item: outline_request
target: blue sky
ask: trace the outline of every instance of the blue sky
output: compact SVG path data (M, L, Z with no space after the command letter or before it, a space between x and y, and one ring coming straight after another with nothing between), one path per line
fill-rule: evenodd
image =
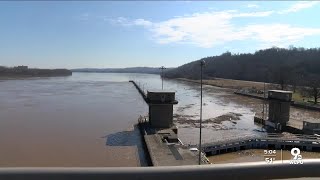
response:
M0 65L10 66L21 65L27 65L31 67L48 68L70 68L93 67L103 68L112 67L157 66L175 67L204 57L216 55L229 51L233 53L244 52L252 52L274 46L285 47L292 45L299 47L319 47L320 37L320 2L306 1L274 1L270 2L240 1L225 2L219 1L179 1L167 2L163 1L135 2L111 2L105 1L89 2L85 1L75 2L62 1L50 2L45 1L35 2L0 2Z

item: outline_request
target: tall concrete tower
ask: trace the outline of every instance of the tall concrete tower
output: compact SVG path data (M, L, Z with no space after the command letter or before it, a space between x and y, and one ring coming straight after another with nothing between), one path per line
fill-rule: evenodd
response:
M149 105L149 120L151 127L156 128L170 128L173 124L173 105L178 103L175 99L175 92L173 91L169 91L158 90L154 91L148 91L147 94L147 101Z
M290 106L292 98L292 92L290 91L274 90L270 90L268 91L269 109L269 121L274 122L272 123L278 124L278 123L283 127L285 127L290 117Z

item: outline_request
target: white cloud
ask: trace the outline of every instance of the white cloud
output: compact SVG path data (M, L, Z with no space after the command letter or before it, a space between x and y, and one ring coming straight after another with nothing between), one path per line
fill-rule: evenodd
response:
M142 19L137 19L135 20L134 20L133 24L135 25L148 27L151 26L152 26L152 22Z
M303 2L299 2L292 5L287 9L277 12L280 14L285 14L299 11L304 9L313 7L314 6L320 2L314 1L301 1Z
M229 36L229 37L222 35L231 31L232 26L230 23L230 19L232 18L232 14L225 12L218 12L216 13L207 13L195 14L191 16L182 17L174 18L159 23L155 23L153 27L150 30L154 33L154 37L156 41L163 44L167 43L178 42L190 43L195 44L202 47L209 47L215 44L220 44L220 42L228 41L233 37Z
M129 26L134 25L133 23L126 18L123 17L119 17L115 19L105 18L104 19L104 20L109 22L113 24L119 24L123 26Z
M264 17L272 15L274 12L275 11L260 11L262 12L258 12L244 13L234 14L233 17Z
M320 28L299 27L288 24L280 24L274 23L264 24L264 23L236 25L233 20L240 18L258 18L267 17L277 13L279 11L261 11L245 13L234 10L229 10L225 11L217 11L191 14L178 17L174 17L164 21L154 22L143 19L129 20L125 18L118 18L113 21L119 24L127 26L138 26L148 29L152 34L152 39L158 43L162 44L177 43L192 44L199 47L209 48L235 41L256 41L259 45L264 47L271 46L287 46L303 39L308 36L320 35ZM289 11L294 12L303 8L311 7L309 2L303 2L309 5L299 5L295 6L295 11Z
M264 46L271 47L271 46L286 47L293 43L298 41L308 36L316 35L320 35L320 28L295 27L291 25L287 24L263 24L259 25L249 25L242 29L242 30L246 32L250 32L252 39L259 41L263 47Z
M128 18L121 17L119 17L115 19L108 18L104 18L104 21L107 21L113 24L119 24L123 26L140 26L149 27L153 25L152 22L142 19L137 19L132 21L127 19Z
M247 7L250 8L259 8L259 5L255 4L248 4Z
M87 21L89 18L89 13L84 13L82 14L81 14L79 19L82 21Z

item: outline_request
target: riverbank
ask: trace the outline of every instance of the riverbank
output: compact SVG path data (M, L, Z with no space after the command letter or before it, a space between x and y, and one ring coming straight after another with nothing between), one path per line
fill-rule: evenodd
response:
M291 101L291 106L292 106L305 109L309 110L320 111L320 105L315 104L306 102L299 102ZM263 100L268 100L268 98L263 96L263 93L262 95L260 94L255 94L239 91L235 91L234 93L238 95L247 96L245 97L255 98Z
M225 121L221 124L216 123L202 124L208 128L208 132L205 139L217 139L217 137L222 139L226 136L230 137L234 134L258 134L254 133L260 130L259 128L252 125L254 116L263 116L263 108L264 100L255 98L249 98L245 96L234 94L235 89L223 87L218 87L210 84L209 86L203 86L204 94L204 119L208 119L232 112L236 112L242 115L239 120ZM198 110L196 107L198 102L191 102L188 99L188 103L183 104L182 101L178 104L175 118L181 128L188 128L189 132L197 132L192 129L200 126L192 121L189 124L189 120L197 120L198 116L197 115ZM289 124L292 126L302 128L303 126L303 121L314 122L319 122L320 118L320 112L296 107L290 107L290 119ZM192 144L192 142L197 143L196 139L189 135L185 129L181 130L182 140ZM200 85L194 84L198 81L188 80L182 80L178 79L171 81L177 82L179 81L184 84L194 87L195 90L200 91ZM229 131L223 137L218 133L223 133ZM228 111L224 111L224 109L228 109ZM233 80L229 80L230 83ZM249 128L252 131L248 131ZM261 86L263 83L260 84L260 88Z
M227 79L219 78L214 78L216 79L204 80L203 79L203 84L215 86L224 88L235 89L247 89L251 88L259 90L263 90L264 88L264 83L262 82L260 82L247 81L239 80ZM200 83L200 80L194 80L183 78L176 78L179 80L187 81L189 82ZM265 83L267 88L274 88L276 85L277 84Z
M8 67L4 67L0 66L0 79L6 80L15 79L19 79L37 77L46 77L65 76L71 76L73 72L67 69L45 69L29 68L26 66Z
M230 79L216 78L215 79L205 80L203 80L203 84L208 85L224 88L227 88L232 89L236 91L242 90L246 91L246 94L249 94L253 96L261 96L263 100L263 92L265 88L267 90L266 91L270 89L279 89L279 85L277 84L260 82L248 81ZM292 98L299 107L303 107L307 105L314 106L318 106L311 103L312 99L312 98L303 97L301 91L297 90L293 94ZM183 78L176 78L179 80L196 83L200 83L200 80L195 80ZM291 90L290 87L289 90ZM299 87L296 88L298 89Z
M0 81L11 80L30 80L39 78L43 78L58 77L62 77L73 76L71 75L54 75L48 76L42 75L44 76L32 76L23 75L19 76L0 76Z

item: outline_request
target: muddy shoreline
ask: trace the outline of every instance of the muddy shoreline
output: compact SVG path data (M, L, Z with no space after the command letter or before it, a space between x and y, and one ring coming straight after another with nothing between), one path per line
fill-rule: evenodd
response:
M265 101L259 99L251 98L234 94L234 89L222 87L218 87L211 85L203 85L203 122L204 143L212 141L213 139L236 138L242 135L258 136L265 134L267 131L260 126L254 124L253 119L254 115L262 116L263 112L263 105ZM187 89L197 93L184 93L182 97L178 90L177 94L179 99L179 103L175 108L174 120L180 130L179 131L179 136L181 139L189 144L197 144L197 137L199 125L199 97L200 87L197 83L177 79L173 80L169 80L177 83L182 84L188 87ZM307 119L310 121L320 121L320 113L299 108L291 107L290 116L290 123L294 123L299 126L302 125L303 120ZM188 98L192 95L192 99ZM265 111L265 117L267 114Z
M237 121L240 120L240 116L242 116L241 114L237 113L230 112L213 118L205 119L202 120L202 125L203 127L207 127L211 124L214 128L215 127L222 124L222 122L227 121L228 121L234 124L237 124ZM186 125L190 125L190 127L200 128L199 122L199 119L194 119L198 116L192 115L182 115L174 114L174 122L179 124Z

